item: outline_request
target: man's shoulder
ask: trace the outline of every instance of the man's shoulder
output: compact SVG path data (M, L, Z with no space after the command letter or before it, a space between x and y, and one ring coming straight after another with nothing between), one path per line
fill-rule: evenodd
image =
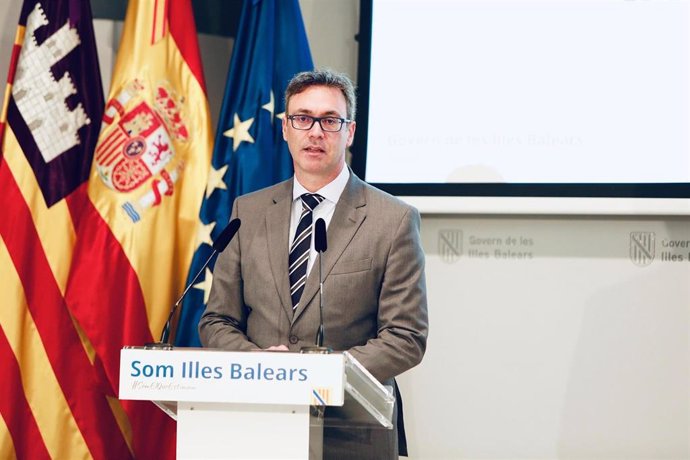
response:
M373 209L381 208L382 209L386 209L397 214L404 214L409 212L418 213L417 208L390 194L367 183L355 176L359 186L362 190L366 198L366 204Z
M261 203L271 204L275 203L275 200L291 195L292 191L292 180L291 178L273 185L241 196L237 198L238 205L247 206L247 205L252 206L263 204Z

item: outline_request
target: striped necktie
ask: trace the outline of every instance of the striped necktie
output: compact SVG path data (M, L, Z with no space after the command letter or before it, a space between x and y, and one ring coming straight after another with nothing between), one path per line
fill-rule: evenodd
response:
M306 280L308 263L312 237L312 233L313 211L324 198L317 194L306 194L301 195L302 205L302 211L293 242L289 254L289 276L291 297L293 310L297 308Z

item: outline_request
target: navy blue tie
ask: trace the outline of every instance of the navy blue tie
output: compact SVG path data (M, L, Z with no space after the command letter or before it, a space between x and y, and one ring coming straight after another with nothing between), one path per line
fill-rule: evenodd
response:
M324 198L317 194L306 194L301 195L302 205L302 211L293 242L291 246L288 265L291 297L293 310L297 308L305 285L312 237L312 233L313 211Z

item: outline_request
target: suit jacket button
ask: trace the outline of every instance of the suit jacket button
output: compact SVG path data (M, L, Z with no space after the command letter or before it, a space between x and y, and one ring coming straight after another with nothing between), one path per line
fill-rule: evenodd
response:
M292 344L297 344L299 340L299 338L295 335L290 335L289 338L289 342Z

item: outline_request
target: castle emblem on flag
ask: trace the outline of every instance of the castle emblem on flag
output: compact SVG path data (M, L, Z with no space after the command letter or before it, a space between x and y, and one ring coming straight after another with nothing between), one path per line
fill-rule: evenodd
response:
M80 102L73 111L69 109L65 100L77 92L69 73L65 72L57 82L50 69L80 44L80 38L76 29L70 27L69 21L39 45L35 37L36 30L50 24L40 3L36 3L32 12L27 16L26 35L18 61L18 66L12 88L12 96L45 162L49 162L80 143L78 130L91 122Z
M115 191L125 193L135 191L150 180L150 189L134 202L128 202L122 207L134 222L140 220L142 211L149 207L159 205L164 195L172 195L175 183L183 170L184 164L182 160L175 161L175 150L173 142L187 142L189 138L189 131L184 121L180 107L184 100L177 97L174 91L165 83L158 83L153 91L149 91L141 80L135 79L107 103L99 143L95 153L96 170L104 184ZM151 101L147 100L147 96L153 96Z

